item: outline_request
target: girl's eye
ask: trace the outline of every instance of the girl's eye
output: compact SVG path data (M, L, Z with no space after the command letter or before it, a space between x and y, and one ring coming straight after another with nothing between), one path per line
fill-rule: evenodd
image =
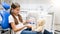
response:
M19 9L16 10L19 11Z

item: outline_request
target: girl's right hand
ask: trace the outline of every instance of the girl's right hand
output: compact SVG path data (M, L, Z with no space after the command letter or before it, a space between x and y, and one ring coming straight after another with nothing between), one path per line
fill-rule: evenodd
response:
M29 22L30 22L34 20L33 18L28 20L26 21Z
M26 24L25 27L29 28L33 28L32 27L30 24Z

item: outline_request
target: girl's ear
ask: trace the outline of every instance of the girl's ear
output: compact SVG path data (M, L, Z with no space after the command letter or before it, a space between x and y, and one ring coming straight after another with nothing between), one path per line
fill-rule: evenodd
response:
M14 10L12 7L11 10Z
M12 7L11 9L12 13L14 9Z

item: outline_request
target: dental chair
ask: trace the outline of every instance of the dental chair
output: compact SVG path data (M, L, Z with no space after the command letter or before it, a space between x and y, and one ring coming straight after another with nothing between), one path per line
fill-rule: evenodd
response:
M0 11L0 15L2 19L2 21L0 21L0 24L1 28L0 26L1 30L0 28L1 33L0 34L4 34L2 33L7 34L8 34L10 29L7 28L10 28L9 21L8 23L8 18L10 14L8 10L9 8L10 10L10 5L5 2L2 2L2 7L5 9L1 10Z

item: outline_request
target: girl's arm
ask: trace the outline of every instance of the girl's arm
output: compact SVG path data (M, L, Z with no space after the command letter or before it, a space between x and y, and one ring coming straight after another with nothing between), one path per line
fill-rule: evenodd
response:
M13 23L10 23L12 28L15 32L22 30L24 27L25 29L25 26L19 27L21 28L16 28L16 27L15 23L11 22Z
M26 20L23 20L23 23L24 25L28 23L27 22Z
M25 27L31 28L33 27L29 24L27 23L31 21L27 20L25 21L24 19L23 24L27 26Z

